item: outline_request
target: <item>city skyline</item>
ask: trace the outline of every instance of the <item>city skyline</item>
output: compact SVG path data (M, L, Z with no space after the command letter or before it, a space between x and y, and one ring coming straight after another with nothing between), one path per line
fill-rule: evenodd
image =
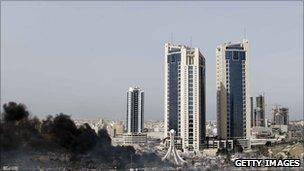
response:
M215 63L216 59L214 49L218 44L230 41L234 42L244 37L243 29L246 28L247 36L251 43L250 66L251 95L256 96L265 91L266 101L266 118L271 119L271 109L274 104L280 104L289 108L290 119L301 119L303 112L303 93L302 86L303 58L301 58L303 42L300 37L302 26L301 17L303 13L298 7L298 3L274 3L268 2L263 5L253 2L239 3L222 3L228 6L221 6L216 10L209 7L215 7L215 3L205 2L177 3L173 5L169 2L159 3L149 2L152 6L141 8L143 3L127 2L123 5L107 2L76 3L69 7L66 2L25 2L1 2L1 105L10 101L16 101L26 104L33 114L43 117L49 114L63 113L70 114L74 117L112 117L116 119L125 118L125 87L131 85L138 85L144 89L146 94L146 119L163 119L163 113L163 45L171 39L174 44L190 44L203 50L206 61L206 83L207 103L206 112L207 120L216 120L216 104ZM186 28L178 24L178 17L190 25L200 20L207 24L198 24L198 28ZM229 13L221 19L215 16L228 9L245 9ZM216 28L225 26L227 18L235 18L230 26L223 30ZM181 13L167 14L167 10L172 11L176 8ZM139 20L142 24L143 30L135 27ZM274 5L271 13L266 12L269 5ZM171 23L162 18L165 13L170 19ZM260 10L260 14L253 14L255 10ZM59 14L54 14L53 10L57 10ZM80 4L88 4L84 8ZM207 20L213 16L215 20ZM289 23L282 26L281 22ZM111 35L106 34L112 29ZM150 18L148 23L144 18ZM78 25L79 21L85 24ZM127 40L133 40L131 44ZM130 39L135 36L135 40Z

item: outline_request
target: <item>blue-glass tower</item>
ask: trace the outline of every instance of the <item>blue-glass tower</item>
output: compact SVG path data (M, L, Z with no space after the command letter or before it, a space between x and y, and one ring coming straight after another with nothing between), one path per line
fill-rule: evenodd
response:
M174 45L170 43L165 45L165 112L165 137L168 137L168 133L172 128L176 133L176 137L180 140L181 148L185 150L194 151L199 151L203 146L205 142L205 113L206 109L205 90L205 58L198 49L183 45Z
M242 139L248 137L250 133L250 116L251 114L250 109L249 83L248 72L248 56L249 44L247 40L243 40L242 42L231 44L232 43L224 44L220 45L216 50L217 60L217 112L218 134L219 138L224 139L238 138Z

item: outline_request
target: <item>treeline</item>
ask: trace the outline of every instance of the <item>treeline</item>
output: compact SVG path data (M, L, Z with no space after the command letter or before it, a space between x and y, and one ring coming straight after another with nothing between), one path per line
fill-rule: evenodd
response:
M77 127L69 115L62 114L58 114L54 117L49 115L44 120L40 121L36 116L32 116L24 104L14 102L10 102L3 105L3 111L0 126L1 142L0 140L1 152L4 154L10 151L26 151L24 150L42 152L67 153L72 155L74 160L81 160L81 156L88 156L98 162L109 163L110 166L114 168L127 168L132 159L133 166L139 167L143 167L147 165L158 165L163 164L160 158L153 153L137 154L135 149L131 146L112 146L110 137L105 129L100 129L97 134L87 123Z

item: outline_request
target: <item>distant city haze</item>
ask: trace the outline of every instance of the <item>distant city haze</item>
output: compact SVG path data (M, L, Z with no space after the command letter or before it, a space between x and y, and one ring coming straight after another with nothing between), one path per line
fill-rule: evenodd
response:
M216 120L216 63L215 50L218 45L225 42L236 42L246 37L250 43L250 83L251 95L255 97L261 93L265 93L266 109L266 117L271 118L271 109L276 103L290 108L290 120L303 119L303 2L161 2L87 2L81 1L61 2L57 1L49 2L44 1L34 2L16 2L1 1L1 106L10 101L26 104L32 114L37 115L42 118L49 114L57 114L61 112L70 115L74 118L106 118L125 121L127 108L127 91L130 86L140 86L145 92L145 119L164 119L164 44L170 42L198 47L205 57L206 63L207 120Z

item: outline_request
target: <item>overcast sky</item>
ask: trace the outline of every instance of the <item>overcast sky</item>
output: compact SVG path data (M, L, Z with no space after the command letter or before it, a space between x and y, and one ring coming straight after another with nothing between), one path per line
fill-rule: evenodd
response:
M251 49L250 64L251 95L256 96L260 93L264 92L266 96L267 114L270 119L270 108L276 103L290 108L290 119L299 119L303 117L303 15L302 2L81 2L77 1L67 2L5 2L1 1L1 105L9 101L14 101L26 104L32 114L44 117L49 114L65 113L70 114L75 118L97 118L126 119L126 92L129 86L139 85L145 92L145 119L163 119L164 61L164 44L172 39L173 43L189 45L192 36L192 45L199 48L206 59L207 119L216 120L215 48L219 43L240 41L244 36L244 31L246 27L246 37L249 41Z

